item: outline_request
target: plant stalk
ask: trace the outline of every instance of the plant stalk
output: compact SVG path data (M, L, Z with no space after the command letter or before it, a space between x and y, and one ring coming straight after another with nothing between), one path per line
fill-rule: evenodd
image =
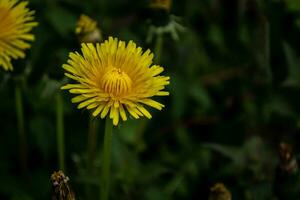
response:
M101 199L99 200L108 200L109 194L110 174L111 153L112 140L113 128L112 120L108 117L106 118L105 127L104 141L103 148L103 157L102 174L100 188L101 186L101 193L100 195Z

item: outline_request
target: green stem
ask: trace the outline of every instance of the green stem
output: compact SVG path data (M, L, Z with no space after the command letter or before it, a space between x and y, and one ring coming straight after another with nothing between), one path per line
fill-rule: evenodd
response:
M28 168L27 163L27 142L24 125L24 119L23 102L21 89L19 84L17 83L16 82L15 95L16 106L17 122L19 138L19 147L21 171L23 176L26 177L27 175Z
M62 98L59 92L56 95L56 123L57 141L57 146L58 158L59 168L63 171L65 171L65 156L64 137L64 128L63 107L63 103Z
M113 125L111 119L109 119L109 117L106 118L105 127L104 141L103 148L103 159L102 174L101 185L100 183L101 191L101 196L100 194L101 199L99 200L108 200L109 194L110 175L110 171L111 153L112 138L113 130Z

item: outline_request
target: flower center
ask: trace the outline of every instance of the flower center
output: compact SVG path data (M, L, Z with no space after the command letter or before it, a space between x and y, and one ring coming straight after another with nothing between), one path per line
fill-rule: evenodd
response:
M105 73L102 79L102 89L106 92L117 96L121 95L130 91L132 87L132 81L128 75L123 71L119 68L113 68Z

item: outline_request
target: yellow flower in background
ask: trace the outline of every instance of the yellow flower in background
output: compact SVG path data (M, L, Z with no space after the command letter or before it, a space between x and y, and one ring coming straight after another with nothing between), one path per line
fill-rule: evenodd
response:
M30 47L29 41L34 41L34 35L30 33L33 27L37 26L38 22L34 22L34 16L35 11L31 11L26 7L28 3L27 1L18 2L17 0L0 0L0 65L6 70L13 70L13 67L11 63L11 59L25 58L25 53L24 51Z
M85 43L86 43L93 42L91 43L100 42L102 39L102 35L100 30L97 25L97 22L91 18L86 15L84 15L82 14L79 19L76 27L75 32L79 38L80 42Z
M164 9L168 11L170 10L172 2L172 0L150 0L150 7L156 9Z
M147 105L160 110L164 107L164 105L151 99L153 96L166 96L170 94L164 90L165 86L169 84L169 77L160 75L164 68L157 65L152 65L153 54L148 50L143 53L142 48L137 46L132 40L126 46L126 43L115 38L110 37L109 39L100 44L82 44L82 56L79 52L70 53L68 63L62 66L67 72L64 74L78 83L68 84L62 87L62 89L68 89L70 93L77 94L72 100L73 103L79 103L78 108L82 108L93 109L93 116L99 116L102 118L109 116L113 121L113 125L118 125L120 117L123 121L127 121L127 113L137 119L144 116L150 119L151 115L143 105Z
M84 33L84 34L94 31L97 27L97 22L86 15L84 15L82 14L79 19L77 23L77 26L75 31L77 34L81 34Z

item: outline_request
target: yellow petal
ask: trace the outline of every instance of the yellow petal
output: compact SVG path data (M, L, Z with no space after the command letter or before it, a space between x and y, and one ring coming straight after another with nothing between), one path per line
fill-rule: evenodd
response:
M138 110L140 110L144 116L145 116L149 119L153 118L152 117L150 113L142 106L141 105L137 105Z
M101 116L100 116L102 119L105 118L108 113L110 109L110 106L107 104L106 104L102 112L101 111Z
M95 117L98 115L99 115L99 114L103 109L105 105L106 104L100 104L94 111L92 115Z

